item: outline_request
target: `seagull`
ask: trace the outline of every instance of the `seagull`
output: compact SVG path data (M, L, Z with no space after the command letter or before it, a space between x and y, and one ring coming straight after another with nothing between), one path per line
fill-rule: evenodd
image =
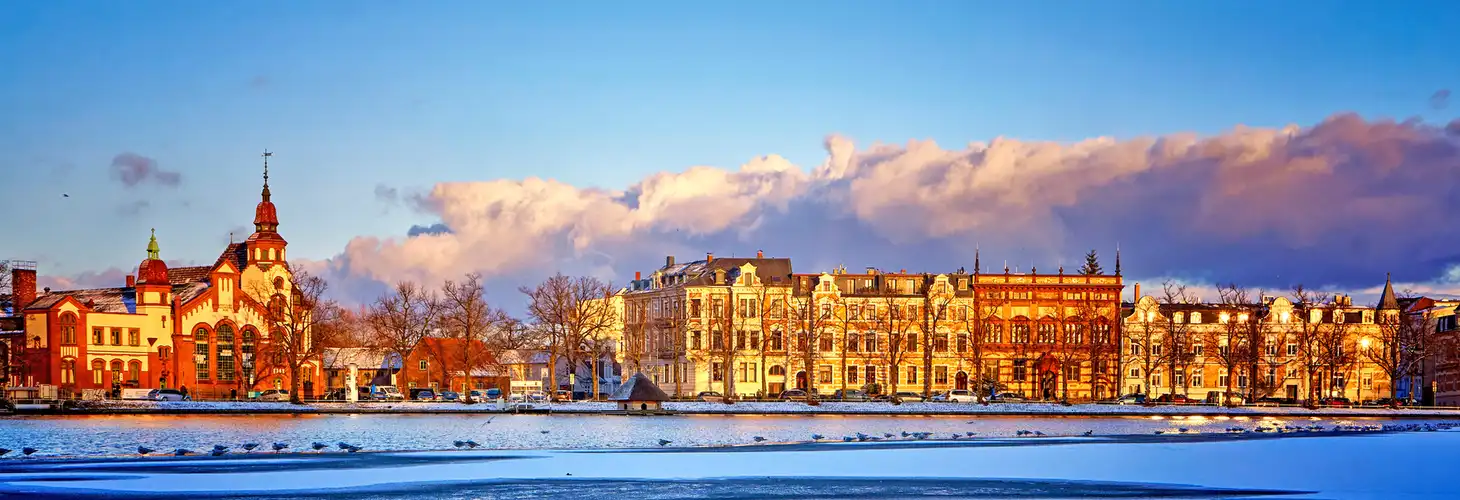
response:
M893 438L894 436L894 434L890 433L884 433L884 438Z
M354 445L350 445L345 449L350 453L354 453L358 452L363 449L361 446Z
M1187 428L1178 428L1178 432L1183 433L1189 432L1188 431L1189 429Z
M225 452L231 449L227 446L219 445L215 445L212 449L213 452Z
M246 450L251 451L257 448L261 444L257 443L246 443L241 446Z
M63 193L63 198L69 198L69 194Z
M183 456L195 453L191 450L179 448L174 451L174 456Z
M480 446L480 444L472 440L467 440L466 442L465 440L465 445L470 448L476 448Z
M672 441L664 439L659 439L657 443L661 446L665 446L672 443Z
M216 448L210 451L211 456L220 456L226 454L229 450L226 448Z
M1164 434L1165 431L1161 430L1157 430L1153 432L1155 433L1153 434L1159 435Z
M328 445L318 442L313 442L311 446L313 450L319 451L323 449L328 447Z
M841 439L845 442L851 442L855 440L855 438L849 436L845 436Z
M0 448L0 456L3 456L11 452L13 450L2 448Z
M459 440L457 440L452 442L455 448L461 448L466 446L466 442Z
M1093 430L1088 430L1083 433L1084 436L1092 436L1093 434Z
M353 446L352 445L342 441L337 443L338 448L342 450L346 450Z
M492 421L496 416L495 415L489 418L481 425L484 426L491 423Z
M762 442L766 440L767 439L761 436L753 436L754 441L757 442Z
M823 437L825 436L818 434L814 434L811 436L813 440L818 441L825 438Z
M273 443L272 447L275 452L280 452L285 449L289 447L288 443L277 442Z
M967 437L973 437L977 434L975 432L971 432L971 431L965 433Z
M137 451L139 455L148 455L156 450L149 448L142 446L138 446Z
M38 450L34 448L30 447L24 447L21 451L25 456L29 456L37 452Z
M547 430L541 430L540 433L543 434L547 434L551 431Z

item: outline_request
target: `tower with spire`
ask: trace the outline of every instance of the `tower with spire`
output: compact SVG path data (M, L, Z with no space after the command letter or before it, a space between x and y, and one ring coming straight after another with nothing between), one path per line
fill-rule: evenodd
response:
M1386 272L1386 281L1378 304L1376 308L1378 316L1381 322L1388 323L1394 323L1398 321L1401 309L1392 285L1391 275Z
M273 153L266 151L262 154L263 162L263 186L261 192L261 200L256 207L254 223L255 232L245 240L248 264L257 264L262 268L267 268L276 263L286 262L286 253L287 242L277 232L279 224L276 206L272 203L269 183L268 162Z
M167 265L160 257L160 249L154 228L151 232L151 236L146 249L147 258L139 264L135 289L135 303L138 308L149 306L167 306L170 299L171 285Z

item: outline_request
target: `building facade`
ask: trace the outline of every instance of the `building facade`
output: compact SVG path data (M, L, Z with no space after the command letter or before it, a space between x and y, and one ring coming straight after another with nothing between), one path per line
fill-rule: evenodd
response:
M87 389L113 391L123 388L186 388L195 398L240 398L255 390L291 387L287 367L269 352L268 304L292 301L291 272L287 263L287 243L277 231L279 220L270 195L266 164L261 201L256 205L255 231L245 242L229 244L211 265L169 268L163 260L155 231L136 272L113 288L37 292L35 268L14 268L14 301L20 328L0 336L11 359L10 386L57 385L62 394L79 395ZM310 395L321 371L311 363L301 372L303 392Z
M1114 395L1119 388L1118 359L1121 281L1118 256L1115 275L1012 273L982 273L975 255L975 270L938 274L869 270L853 274L841 268L822 273L793 273L789 259L765 257L758 253L755 258L714 258L680 264L669 256L664 266L621 291L624 324L622 357L629 371L642 371L669 393L686 397L708 390L740 396L774 396L787 389L801 389L827 396L844 389L924 393L963 389L985 394L996 391L1019 393L1039 399L1087 399Z
M1140 285L1135 286L1137 301L1124 305L1122 363L1125 393L1155 395L1174 394L1214 402L1223 401L1229 393L1244 401L1276 397L1294 402L1331 397L1347 398L1355 402L1389 397L1393 382L1383 356L1383 343L1394 335L1400 310L1391 285L1387 283L1378 306L1355 305L1347 295L1291 299L1279 296L1229 297L1222 302L1210 303L1140 295Z

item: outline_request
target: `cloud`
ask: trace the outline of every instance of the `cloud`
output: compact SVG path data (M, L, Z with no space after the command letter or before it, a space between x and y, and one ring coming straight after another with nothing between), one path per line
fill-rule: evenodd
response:
M1451 91L1447 89L1441 89L1432 94L1430 101L1431 107L1437 110L1445 109L1448 105L1448 101L1451 94Z
M181 174L177 172L162 170L154 159L127 152L115 156L110 165L113 176L128 187L134 187L142 183L153 182L160 185L175 187L181 182Z
M87 271L72 276L57 276L38 273L37 280L38 293L45 288L49 288L55 291L59 291L98 288L121 287L125 285L125 275L134 274L135 267L128 270L113 267L99 272Z
M374 194L377 201L390 204L394 204L398 199L398 190L395 188L387 186L383 184L377 184L374 189Z
M412 237L420 235L429 235L452 234L451 229L443 224L439 223L430 226L414 225L407 231L407 236Z
M150 206L149 202L145 200L137 200L119 205L117 211L118 214L129 216L137 215Z

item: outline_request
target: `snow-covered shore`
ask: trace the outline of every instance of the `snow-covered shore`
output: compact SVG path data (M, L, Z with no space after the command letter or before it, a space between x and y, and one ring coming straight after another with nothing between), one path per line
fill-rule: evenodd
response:
M1460 444L1460 431L1293 437L1225 436L1176 444L1176 440L1066 439L1034 444L1037 440L978 440L886 446L876 442L696 449L639 449L592 451L534 450L263 454L246 457L127 458L96 460L12 460L0 462L0 494L56 495L74 497L340 496L359 498L409 498L431 496L515 498L579 498L592 495L649 498L688 498L714 493L717 498L783 497L801 490L817 497L943 497L1004 496L1077 497L1093 491L1137 497L1249 497L1282 495L1287 498L1451 498L1453 487L1443 480L1451 466L1447 459ZM1404 457L1402 468L1396 470L1395 457Z
M831 415L997 415L1032 416L1122 416L1183 415L1376 417L1391 418L1460 416L1460 409L1321 408L1244 406L1233 408L1200 405L1156 406L1096 404L1063 405L1044 403L1006 403L985 405L966 403L906 403L899 405L884 403L848 403L826 402L816 406L793 402L743 402L732 404L695 402L670 402L663 405L667 411L684 414L736 415L822 414ZM342 403L320 402L298 405L270 402L213 402L91 401L65 413L87 414L186 413L201 414L264 413L499 413L498 405L491 403L470 404L418 402L370 403ZM533 405L534 409L562 413L598 413L614 411L616 405L605 402L573 402Z

